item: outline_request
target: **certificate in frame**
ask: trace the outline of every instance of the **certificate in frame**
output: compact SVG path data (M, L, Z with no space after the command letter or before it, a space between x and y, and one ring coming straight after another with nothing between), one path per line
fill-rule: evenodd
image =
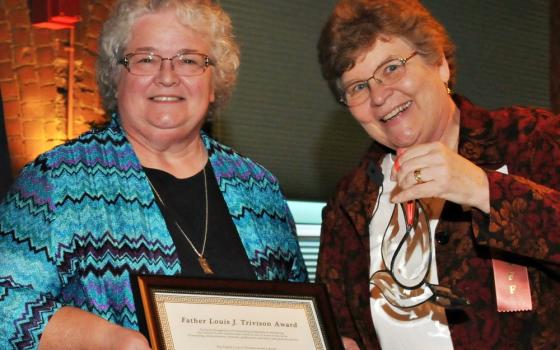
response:
M139 297L142 309L139 313L140 323L144 325L153 350L169 350L186 348L232 350L271 350L320 349L336 350L343 349L336 327L325 287L323 284L189 278L172 276L139 275L137 279Z

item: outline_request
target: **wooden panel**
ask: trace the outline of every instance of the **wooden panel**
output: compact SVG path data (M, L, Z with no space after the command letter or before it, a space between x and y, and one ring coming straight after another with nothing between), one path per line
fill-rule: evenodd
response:
M4 120L4 116L2 103L0 103L0 198L2 198L6 191L12 180L11 176L11 172L10 161L7 143L7 139L5 129ZM2 101L1 92L0 93L0 101Z

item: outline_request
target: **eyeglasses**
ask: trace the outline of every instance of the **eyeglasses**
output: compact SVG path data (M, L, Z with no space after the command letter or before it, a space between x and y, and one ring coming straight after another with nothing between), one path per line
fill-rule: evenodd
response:
M407 62L418 54L415 50L411 55L406 58L400 58L392 59L384 63L377 67L372 76L365 80L351 83L342 89L342 94L339 99L339 101L349 107L353 107L361 104L365 102L370 98L371 90L369 83L372 79L380 85L388 86L397 82L405 75L406 71L405 66Z
M404 234L398 233L392 237L387 237L388 230L384 232L381 249L381 256L386 269L375 272L370 278L370 283L378 288L388 303L398 308L409 308L418 306L426 302L430 302L450 309L468 306L470 302L466 299L457 295L449 288L433 284L427 281L432 259L432 244L429 218L423 205L419 200L415 200L415 211L411 225L407 224ZM414 254L414 250L419 249L427 253L422 254L421 261L410 270L411 258ZM389 238L395 239L399 243L392 249L393 245L389 244ZM407 213L401 204L402 213L408 223ZM398 215L398 205L395 205L392 216ZM390 222L394 222L392 217Z
M169 60L172 68L175 73L182 76L194 76L202 74L209 66L214 64L207 55L195 52L180 52L170 58L166 58L150 52L128 53L123 58L119 59L118 63L123 65L132 75L149 76L157 74L163 66L163 61Z

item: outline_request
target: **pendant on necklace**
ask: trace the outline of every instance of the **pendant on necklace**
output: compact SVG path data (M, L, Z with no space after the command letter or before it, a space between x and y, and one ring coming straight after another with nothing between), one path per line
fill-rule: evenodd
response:
M214 274L214 273L205 257L203 256L201 256L197 258L202 269L205 274Z

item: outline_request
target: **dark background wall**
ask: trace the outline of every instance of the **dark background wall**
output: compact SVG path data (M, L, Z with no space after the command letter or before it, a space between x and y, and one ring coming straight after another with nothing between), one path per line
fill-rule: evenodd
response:
M550 0L550 36L549 40L550 44L550 83L551 105L552 110L556 113L560 113L560 0Z
M288 197L292 199L325 200L333 192L336 181L356 163L370 140L345 109L334 101L321 77L316 57L316 44L320 30L335 4L335 0L260 1L218 0L231 15L242 50L242 61L239 82L229 109L212 123L214 136L263 164L279 178ZM456 90L484 107L493 108L504 105L517 104L551 107L560 108L560 97L548 93L551 88L558 96L560 78L550 79L550 71L560 72L558 61L550 62L551 53L558 60L558 34L549 30L554 18L558 29L559 0L467 0L451 2L447 0L424 0L424 4L444 23L458 47L458 82ZM27 0L0 0L0 85L3 96L4 120L13 176L38 154L64 141L66 133L65 108L66 104L68 32L32 28ZM82 21L76 27L75 61L76 69L74 134L87 130L90 124L102 121L103 115L95 85L94 70L98 33L114 0L81 0ZM0 160L7 159L7 153L0 148ZM2 166L0 174L10 170Z
M231 105L223 117L215 121L214 130L218 138L262 163L278 176L289 198L307 200L326 200L333 192L336 181L353 166L364 152L369 139L346 110L334 101L321 77L317 61L316 45L320 30L335 4L335 0L259 1L220 0L231 15L242 50L241 74ZM488 108L517 104L538 106L550 108L549 79L549 2L541 0L464 0L460 1L438 0L422 1L446 27L457 45L458 67L457 92L467 96L474 102Z

